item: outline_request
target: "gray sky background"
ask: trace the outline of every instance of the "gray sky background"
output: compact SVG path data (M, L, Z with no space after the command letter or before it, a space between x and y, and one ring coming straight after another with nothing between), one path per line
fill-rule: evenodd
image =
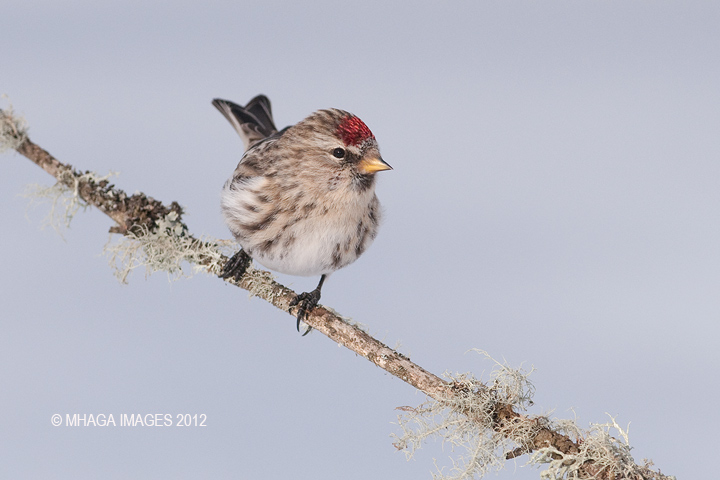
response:
M703 479L716 470L720 321L720 4L711 1L377 2L115 2L6 0L2 8L0 90L29 121L31 138L64 162L102 174L119 170L118 187L184 205L192 233L230 238L219 214L219 190L242 154L242 142L210 102L215 96L243 103L260 92L271 98L278 127L294 123L318 108L336 107L355 112L372 128L393 171L379 174L378 192L386 219L375 243L361 259L326 282L322 302L366 325L370 332L434 373L471 371L486 378L493 364L468 350L476 347L513 366L534 367L535 413L605 423L608 412L629 429L635 459L652 458L664 473ZM450 451L430 442L410 463L391 445L397 406L421 404L423 395L317 333L301 339L291 317L205 274L170 284L164 275L132 274L129 285L118 284L101 253L112 221L95 210L79 214L61 239L52 229L39 229L48 206L26 209L25 184L52 185L52 178L21 156L0 156L0 222L4 227L0 289L0 478L310 478L315 479L430 478L434 458L448 466ZM52 427L54 413L132 413L207 414L207 428ZM538 479L523 456L493 478ZM317 278L279 277L299 292L314 288Z

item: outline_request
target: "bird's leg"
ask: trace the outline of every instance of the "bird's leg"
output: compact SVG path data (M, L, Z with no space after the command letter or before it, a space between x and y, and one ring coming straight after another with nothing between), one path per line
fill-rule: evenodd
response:
M241 249L227 261L222 270L219 276L224 279L233 278L238 281L245 272L252 260L250 256L242 249Z
M297 312L297 323L296 327L299 333L299 327L300 323L306 316L308 312L316 307L321 297L321 289L326 277L327 276L323 274L316 288L310 292L305 292L298 295L290 302L289 307L299 305ZM307 331L302 335L304 336L308 334L312 328L308 327Z

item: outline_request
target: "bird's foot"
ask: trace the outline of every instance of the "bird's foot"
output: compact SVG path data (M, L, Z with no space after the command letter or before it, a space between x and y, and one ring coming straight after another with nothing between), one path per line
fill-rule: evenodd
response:
M317 306L321 296L320 288L317 288L310 292L306 292L299 294L290 302L289 307L298 306L297 313L297 323L296 327L299 333L300 322L305 319L309 311L313 310ZM309 325L303 336L307 335L312 329Z
M239 281L252 261L251 257L242 249L241 249L226 262L219 276L224 279L233 278Z

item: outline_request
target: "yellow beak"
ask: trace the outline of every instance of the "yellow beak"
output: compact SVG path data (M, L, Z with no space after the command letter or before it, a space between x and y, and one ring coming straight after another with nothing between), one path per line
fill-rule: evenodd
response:
M378 171L388 170L392 170L392 167L388 164L380 157L370 157L368 158L363 158L358 164L358 168L362 173L369 174L374 173Z

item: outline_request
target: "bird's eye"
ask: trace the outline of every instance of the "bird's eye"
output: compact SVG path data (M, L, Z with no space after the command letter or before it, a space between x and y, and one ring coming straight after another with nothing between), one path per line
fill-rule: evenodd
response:
M338 147L333 150L333 154L336 158L340 159L344 157L346 153L345 149Z

